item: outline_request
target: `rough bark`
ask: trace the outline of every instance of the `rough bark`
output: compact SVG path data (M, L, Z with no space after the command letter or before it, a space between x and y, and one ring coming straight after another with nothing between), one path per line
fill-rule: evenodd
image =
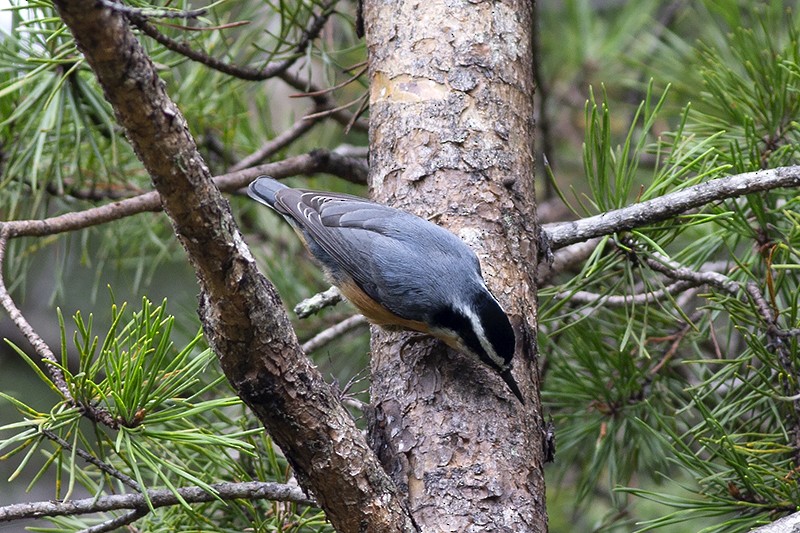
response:
M528 402L522 407L493 372L434 341L374 330L372 349L374 415L371 430L376 450L399 486L405 490L416 522L426 531L546 531L543 473L543 434L536 355L536 230L533 179L533 89L531 38L533 7L527 0L470 1L365 0L364 15L370 69L370 181L373 198L432 219L462 237L478 253L488 285L512 318L517 338L514 374Z
M415 529L392 483L336 396L302 352L274 287L260 275L231 215L228 204L213 183L180 112L168 96L152 64L122 16L91 0L56 0L56 6L103 87L105 93L136 152L150 174L182 245L195 269L201 288L201 316L206 336L219 357L228 379L262 422L289 459L302 486L311 491L337 529L344 532L371 531L382 533Z

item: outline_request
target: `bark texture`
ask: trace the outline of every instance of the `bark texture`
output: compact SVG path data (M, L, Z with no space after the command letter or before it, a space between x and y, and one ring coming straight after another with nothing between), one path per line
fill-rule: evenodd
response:
M533 4L526 0L364 0L364 16L370 68L370 181L373 198L433 220L462 237L478 254L488 286L509 313L516 332L514 375L528 403L521 407L500 378L476 362L429 339L373 330L372 358L374 415L371 429L374 447L392 476L407 495L413 516L423 531L483 532L488 531L546 531L543 472L543 434L536 355L536 231L533 174L533 83L531 39Z
M197 274L201 289L200 313L207 338L218 355L228 379L266 427L289 460L302 486L311 491L339 532L371 531L376 533L414 531L414 526L393 484L329 386L303 354L274 287L260 275L232 217L228 203L210 179L209 172L196 147L183 116L169 97L151 62L121 15L91 0L56 0L57 8L99 80L133 146L151 176L163 204Z

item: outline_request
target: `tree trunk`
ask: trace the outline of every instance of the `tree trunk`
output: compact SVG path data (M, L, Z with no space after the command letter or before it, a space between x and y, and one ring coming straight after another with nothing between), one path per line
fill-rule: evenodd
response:
M487 284L513 320L517 345L513 371L527 402L522 407L494 372L435 341L412 338L407 334L373 330L372 357L374 410L371 426L373 445L389 472L407 496L414 519L423 531L546 531L543 471L543 428L536 357L536 288L537 240L533 175L533 89L531 36L534 6L528 1L467 2L365 0L364 15L370 70L370 183L373 197L437 222L460 236L478 253Z

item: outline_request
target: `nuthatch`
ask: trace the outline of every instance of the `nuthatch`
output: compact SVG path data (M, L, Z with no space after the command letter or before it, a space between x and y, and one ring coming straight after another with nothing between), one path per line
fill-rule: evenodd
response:
M294 227L311 253L320 263L329 279L372 323L386 327L399 327L433 335L458 351L474 356L499 374L520 402L525 403L511 372L515 343L514 332L507 316L485 285L477 256L463 241L445 229L409 213L350 195L290 188L271 178L261 176L250 184L248 191L250 197L274 209Z

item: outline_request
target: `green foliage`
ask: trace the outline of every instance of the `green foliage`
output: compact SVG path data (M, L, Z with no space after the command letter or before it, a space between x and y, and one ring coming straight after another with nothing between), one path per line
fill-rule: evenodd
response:
M798 341L799 310L800 200L792 191L774 191L717 203L675 219L602 239L578 272L541 291L541 352L545 355L543 400L556 426L557 456L549 471L551 531L667 531L679 533L744 531L798 508L800 400ZM581 216L603 212L730 174L799 162L800 50L796 1L595 2L571 0L539 5L542 67L556 153L550 154L564 197ZM146 299L138 312L115 306L100 338L93 333L101 319L75 312L73 341L61 320L61 364L74 397L111 417L117 429L94 424L55 391L48 408L35 408L23 397L1 395L21 416L2 426L1 448L17 468L12 478L41 484L49 472L57 472L55 497L129 491L128 487L76 454L81 449L147 487L204 486L220 480L287 480L287 463L226 387L210 352L200 350L199 338L180 344L174 329L196 330L191 309L178 322ZM0 209L5 219L36 218L80 209L149 189L149 180L123 136L94 79L48 1L17 4L13 30L0 44ZM213 172L220 173L305 113L307 103L288 109L272 97L271 83L247 83L191 61L140 35L175 100L182 109ZM11 241L5 277L20 294L44 247L58 242L56 271L65 272L71 260L96 273L95 288L115 271L136 291L154 292L164 264L181 253L163 216L114 222L70 237ZM166 35L228 63L256 68L298 55L296 45L320 2L218 2L196 21L156 25ZM278 502L217 502L160 509L136 522L145 531L328 531L320 512ZM257 258L290 304L325 286L290 229L255 205L234 204L246 232L269 236L269 247L255 247ZM297 65L332 87L365 54L346 21L303 53ZM674 262L694 272L712 269L739 286L734 294L712 287L671 292L671 282L652 266ZM278 157L338 142L338 130L329 127L284 149ZM365 365L360 357L325 357L321 361L342 381ZM106 519L54 518L55 530L71 531ZM365 337L344 341L329 353L366 354ZM22 349L14 351L54 391L47 374ZM321 322L298 325L300 337L310 337ZM330 311L319 320L332 323L341 311ZM165 7L133 1L132 6L160 9ZM165 9L196 8L182 1ZM753 283L762 300L746 290Z
M800 462L796 437L800 430L798 334L800 314L797 265L800 254L800 205L795 191L773 191L717 203L673 220L602 239L576 275L541 293L541 350L547 357L543 399L555 422L558 454L551 474L559 496L572 486L577 504L597 521L577 526L598 531L667 531L740 532L800 508L797 475ZM632 115L627 129L618 126L616 103L605 88L600 102L591 93L586 108L584 167L589 194L572 193L585 213L601 212L726 175L798 163L798 117L799 106L797 16L782 3L762 4L753 12L731 3L696 3L684 15L714 13L705 22L696 47L687 44L686 25L672 27L653 62L654 81L643 89L642 104ZM650 265L668 261L696 272L715 270L737 284L736 294L706 285L701 291L669 293L670 281ZM676 98L688 105L680 114L669 111ZM654 97L654 86L671 86L669 93ZM593 512L605 499L608 512ZM656 511L647 501L665 506Z
M40 461L31 478L31 486L52 470L57 474L55 498L67 499L81 492L99 496L131 490L108 472L112 470L134 479L142 489L165 488L173 491L182 486L198 486L214 494L211 484L225 480L287 481L288 467L260 426L253 425L239 399L231 395L211 350L199 350L200 334L179 350L171 340L175 319L166 313L165 303L157 307L144 298L141 309L131 314L124 305L112 305L112 323L101 339L93 331L93 317L75 313L71 348L68 342L68 330L60 315L61 359L57 367L63 371L73 401L57 395L49 412L38 411L15 397L0 392L0 397L14 405L22 419L0 427L0 451L4 451L3 459L21 458L12 480ZM154 531L178 531L221 525L224 530L251 528L254 516L258 516L260 531L292 525L290 531L318 531L327 529L318 511L274 502L249 502L242 504L217 500L207 504L158 509L141 522ZM53 523L69 532L108 517L80 518L53 518ZM14 347L40 378L56 390L47 374L18 347ZM115 425L87 423L87 408L91 418L107 417ZM90 464L78 450L95 458Z

